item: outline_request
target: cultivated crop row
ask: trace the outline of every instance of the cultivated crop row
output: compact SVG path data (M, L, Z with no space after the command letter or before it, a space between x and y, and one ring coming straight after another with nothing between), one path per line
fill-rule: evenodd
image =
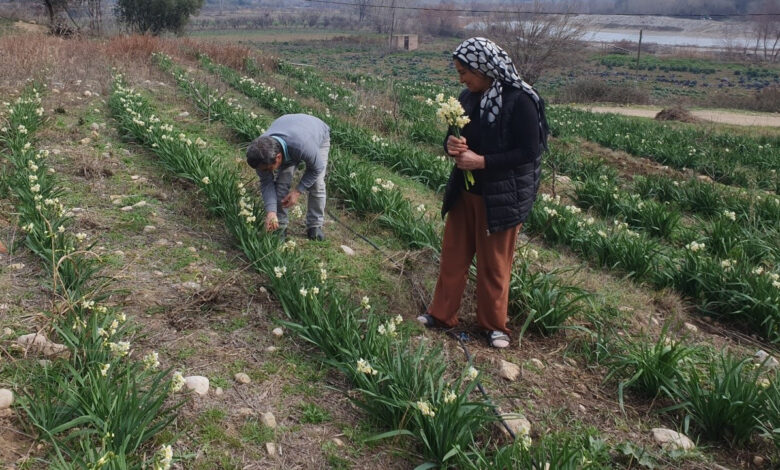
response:
M7 148L6 156L13 168L8 182L17 203L18 222L24 234L24 245L41 260L52 280L53 304L50 312L51 330L63 344L54 343L42 332L26 335L27 341L18 341L29 351L57 354L53 361L30 361L19 405L26 415L26 420L36 437L51 444L51 464L60 468L165 469L170 467L173 455L172 446L166 442L156 453L152 443L161 444L159 436L176 418L179 404L170 403L169 396L184 385L182 374L158 370L160 365L155 351L138 359L126 338L129 332L125 316L118 307L102 303L108 298L105 280L100 277L101 263L84 233L73 233L69 227L72 216L59 200L62 189L48 160L49 151L34 149L32 139L35 131L43 122L43 110L38 92L33 87L9 107L0 140Z

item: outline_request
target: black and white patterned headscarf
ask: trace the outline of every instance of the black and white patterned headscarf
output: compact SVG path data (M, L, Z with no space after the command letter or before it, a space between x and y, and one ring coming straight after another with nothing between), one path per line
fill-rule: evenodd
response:
M453 53L453 57L458 59L472 69L480 71L494 80L491 86L483 95L480 104L480 117L486 120L488 125L494 125L501 111L503 86L508 85L525 91L538 102L538 96L531 86L520 78L511 59L503 49L490 40L482 37L475 37L466 40L459 45Z

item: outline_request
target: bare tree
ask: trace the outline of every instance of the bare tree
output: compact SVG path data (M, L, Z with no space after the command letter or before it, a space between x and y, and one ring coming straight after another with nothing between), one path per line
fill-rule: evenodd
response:
M776 8L776 0L765 0L757 4L753 12L762 16L754 16L751 32L753 37L753 54L770 62L776 62L780 56L780 13Z
M574 9L569 5L555 12L544 9L544 5L538 0L532 6L514 7L505 13L488 20L485 26L485 34L504 48L513 59L522 78L532 85L547 69L571 62L572 58L577 57L584 45L581 40L586 31L584 23L574 21L573 15L568 13ZM554 8L561 8L561 4L554 4Z

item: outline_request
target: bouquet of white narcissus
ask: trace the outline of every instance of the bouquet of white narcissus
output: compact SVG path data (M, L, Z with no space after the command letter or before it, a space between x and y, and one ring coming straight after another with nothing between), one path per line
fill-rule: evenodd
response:
M460 129L470 122L470 118L464 114L465 112L459 101L454 97L450 96L446 101L442 93L436 96L436 101L439 105L436 115L441 122L448 126L448 129L455 137L460 138ZM469 169L464 171L466 190L476 182L472 173Z

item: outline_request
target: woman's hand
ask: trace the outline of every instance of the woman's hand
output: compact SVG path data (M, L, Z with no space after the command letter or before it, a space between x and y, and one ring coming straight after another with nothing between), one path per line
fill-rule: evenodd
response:
M463 152L468 150L465 137L460 137L460 138L450 135L447 140L446 145L447 151L449 155L455 157Z
M485 161L484 156L476 154L472 151L467 149L454 157L455 163L458 168L462 170L473 170L484 169L485 165Z

